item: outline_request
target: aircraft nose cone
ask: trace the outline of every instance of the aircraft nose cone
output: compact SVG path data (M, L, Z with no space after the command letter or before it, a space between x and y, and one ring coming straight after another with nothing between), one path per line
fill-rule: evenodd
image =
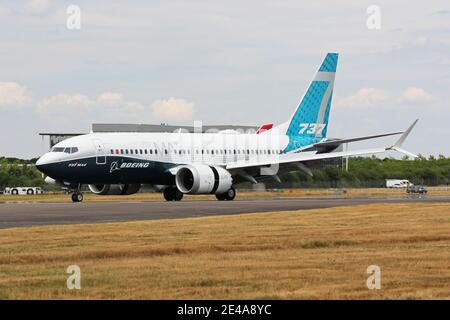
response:
M39 158L36 162L35 164L37 169L43 173L46 174L46 168L48 167L49 161L49 155L47 154L45 154Z

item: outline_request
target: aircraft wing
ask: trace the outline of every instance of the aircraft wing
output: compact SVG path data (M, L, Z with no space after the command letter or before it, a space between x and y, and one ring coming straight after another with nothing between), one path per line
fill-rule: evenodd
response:
M336 147L342 144L366 140L395 135L401 134L404 132L393 132L395 133L390 133L375 135L359 137L346 139L342 139L330 140L316 143L312 146L317 147Z
M381 153L391 149L385 148L375 148L373 149L367 149L341 152L321 153L310 152L294 153L281 155L276 159L271 159L256 161L239 161L227 164L225 168L230 170L235 169L245 168L259 166L267 166L277 164L281 164L299 162L309 161L351 156L372 154Z
M417 157L417 156L401 148L403 143L417 122L417 119L401 136L393 145L388 147L348 151L324 153L317 153L316 151L295 153L280 154L278 157L268 159L244 161L237 161L232 163L228 163L225 167L226 169L231 170L242 169L254 167L261 167L280 164L295 163L318 160L333 158L353 156L373 154L381 153L390 150L394 150L412 157Z

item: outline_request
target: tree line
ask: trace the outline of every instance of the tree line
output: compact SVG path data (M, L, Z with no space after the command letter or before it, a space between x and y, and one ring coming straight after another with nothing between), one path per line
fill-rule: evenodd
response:
M416 159L410 160L406 157L402 160L391 158L364 157L350 158L348 164L348 172L341 166L332 165L313 170L313 176L309 176L303 172L291 172L285 183L285 187L332 187L336 188L347 187L385 187L385 179L406 179L415 184L419 184L431 186L442 185L447 185L450 181L450 158L441 155L437 157L431 156L428 159L420 155Z
M315 187L329 188L354 187L385 187L385 179L407 179L416 184L431 185L447 185L450 181L450 159L441 155L437 157L431 156L427 158L420 156L415 160L402 159L369 157L349 158L348 171L339 165L327 165L313 170L313 177L301 171L293 172L280 177L282 181L281 184L274 179L268 179L265 183L267 188L279 188L286 187L290 188ZM36 159L25 160L14 158L0 157L0 191L7 186L37 186L51 191L59 188L55 186L46 184L42 175L34 166Z

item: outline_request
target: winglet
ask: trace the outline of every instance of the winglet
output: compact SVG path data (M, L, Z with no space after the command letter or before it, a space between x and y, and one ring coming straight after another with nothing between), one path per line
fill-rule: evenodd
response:
M391 147L385 149L388 150L394 150L404 154L411 157L415 158L419 157L418 156L401 148L404 142L418 121L420 119L416 119L410 127L405 131L403 133L400 137Z

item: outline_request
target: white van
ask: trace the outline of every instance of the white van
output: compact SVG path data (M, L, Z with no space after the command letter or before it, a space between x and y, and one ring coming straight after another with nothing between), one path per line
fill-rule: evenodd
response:
M389 188L406 188L411 185L413 185L409 180L393 179L386 179L386 187Z

